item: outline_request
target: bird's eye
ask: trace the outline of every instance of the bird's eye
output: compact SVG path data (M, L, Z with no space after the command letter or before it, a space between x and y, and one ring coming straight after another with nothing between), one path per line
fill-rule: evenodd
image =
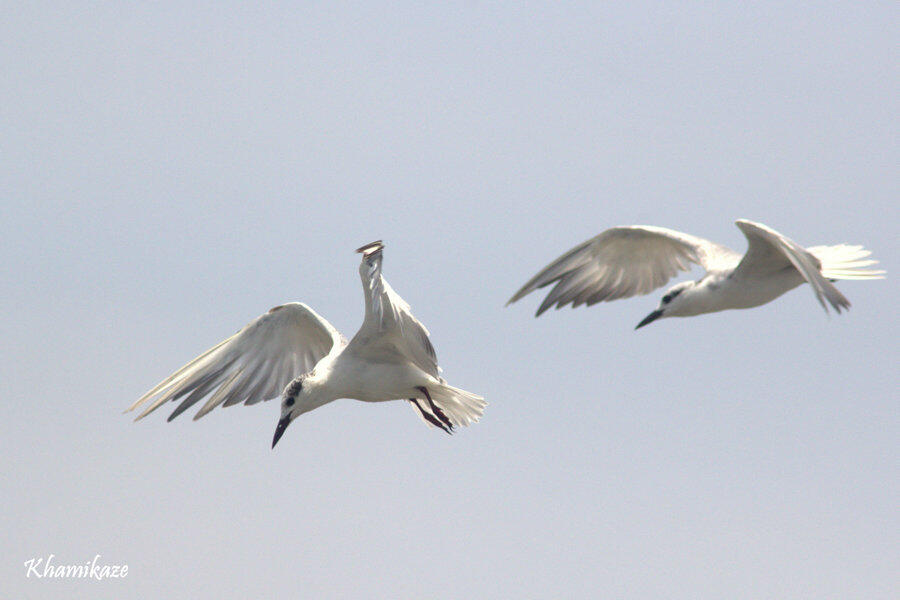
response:
M295 402L295 398L293 397L289 397L285 400L285 404L288 408L293 406Z

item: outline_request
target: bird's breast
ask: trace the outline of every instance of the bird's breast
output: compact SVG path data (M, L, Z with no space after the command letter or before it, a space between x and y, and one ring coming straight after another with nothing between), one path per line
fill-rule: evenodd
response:
M803 280L799 273L794 269L787 269L762 278L740 279L731 278L722 281L720 287L714 292L717 296L722 309L739 309L756 307L768 303L801 284Z
M342 398L349 398L369 402L376 402L408 398L415 395L415 388L428 383L421 371L407 363L387 363L352 360L343 360L335 363L329 377L328 387L332 394Z

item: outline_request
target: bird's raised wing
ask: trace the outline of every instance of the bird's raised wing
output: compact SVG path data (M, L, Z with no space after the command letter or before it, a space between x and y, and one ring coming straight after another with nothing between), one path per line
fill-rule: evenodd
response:
M143 395L128 410L133 410L147 401L152 401L136 420L145 416L169 400L177 400L187 395L170 416L171 420L212 392L212 395L193 418L198 419L219 405L229 406L243 402L249 405L279 396L287 384L297 376L309 371L336 346L341 347L345 342L340 333L327 321L303 303L289 303L274 308L254 320L232 336L200 355Z
M360 329L347 346L347 351L362 356L383 357L392 353L398 353L432 376L439 377L440 370L434 349L429 339L429 331L412 314L410 306L394 291L382 276L382 243L377 241L356 250L364 255L359 269L365 297L365 319Z
M838 289L820 273L821 263L815 256L789 238L765 225L745 220L737 220L736 224L748 239L748 250L733 273L735 279L763 278L793 266L810 285L816 298L828 313L828 306L825 299L839 314L842 308L847 309L851 304Z
M582 304L592 305L596 303L645 294L662 286L680 271L690 271L690 263L698 264L710 272L733 267L740 259L740 255L728 248L702 238L665 228L650 226L619 226L607 230L567 252L542 270L523 286L506 304L513 303L534 290L557 283L536 312L538 316L555 304L558 309L569 303L576 307Z

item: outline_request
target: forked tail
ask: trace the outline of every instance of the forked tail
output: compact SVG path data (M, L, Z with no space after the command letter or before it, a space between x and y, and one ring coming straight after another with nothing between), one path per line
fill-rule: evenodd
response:
M882 279L885 274L885 270L874 270L864 268L878 263L877 260L867 258L872 253L859 245L840 244L833 246L818 246L807 248L808 252L814 255L821 263L821 272L824 277L834 280L839 279L851 280Z

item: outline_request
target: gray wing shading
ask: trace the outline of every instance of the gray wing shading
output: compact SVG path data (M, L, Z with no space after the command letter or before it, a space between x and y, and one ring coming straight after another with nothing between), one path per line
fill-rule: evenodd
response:
M364 255L359 270L362 282L365 300L365 319L360 329L348 345L347 351L376 358L398 353L432 376L439 377L440 370L434 349L429 339L429 331L413 315L410 307L390 286L382 275L382 255L383 245L379 240L357 250Z
M146 402L151 402L135 420L142 418L166 402L178 400L186 396L170 416L171 420L211 393L210 397L193 418L198 419L219 405L229 406L243 402L248 405L278 397L289 382L296 377L313 369L317 362L331 351L336 345L341 346L345 343L340 333L327 321L303 303L289 303L274 308L254 320L232 336L200 355L143 395L127 411L133 410Z
M646 294L660 287L681 271L689 271L691 262L711 271L732 268L740 259L740 255L728 248L705 239L661 227L636 225L613 227L572 249L551 263L524 285L509 301L507 305L516 301L535 290L556 283L537 311L538 316L555 304L558 309L570 303L574 307Z
M737 220L736 224L748 239L748 250L733 273L733 278L761 278L779 271L792 267L798 271L805 281L809 283L817 300L828 313L828 303L839 313L843 309L849 308L850 303L842 293L820 272L821 263L815 256L792 240L765 225L746 220Z

